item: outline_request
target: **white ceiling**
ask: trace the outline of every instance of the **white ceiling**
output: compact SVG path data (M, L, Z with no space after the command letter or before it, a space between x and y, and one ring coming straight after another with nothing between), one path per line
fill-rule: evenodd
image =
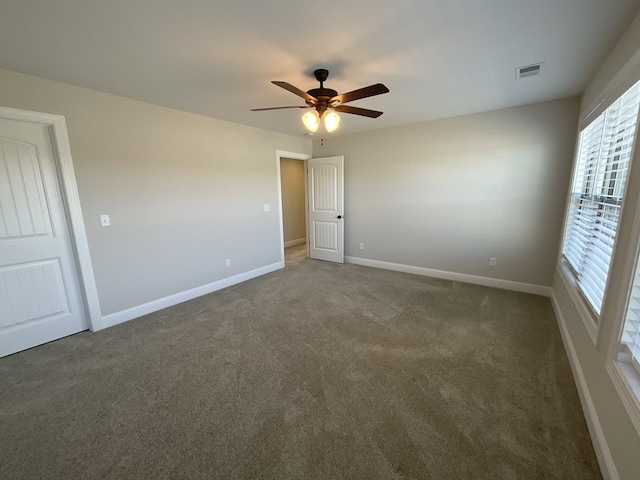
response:
M378 120L344 114L338 135L513 106L580 94L601 60L640 9L637 0L341 0L2 0L0 7L0 67L238 123L299 136L305 132L300 120L302 109L250 112L249 108L304 104L302 99L270 83L271 79L286 81L306 91L318 86L311 72L319 66L331 70L325 86L341 93L381 81L391 90L389 94L357 101L350 105L385 111ZM545 61L542 75L515 81L515 67Z

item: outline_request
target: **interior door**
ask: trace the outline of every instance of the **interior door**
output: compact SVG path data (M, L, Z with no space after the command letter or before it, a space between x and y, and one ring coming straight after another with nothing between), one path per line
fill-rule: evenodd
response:
M0 119L0 357L7 355L87 329L87 324L73 249L65 212L50 133L46 126Z
M309 234L310 236L309 249L310 258L340 263L344 263L344 160L343 156L308 159Z

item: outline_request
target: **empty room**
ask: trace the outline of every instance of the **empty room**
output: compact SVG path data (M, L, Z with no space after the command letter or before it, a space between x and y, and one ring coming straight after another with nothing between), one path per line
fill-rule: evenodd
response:
M0 11L0 479L188 478L225 479L635 479L640 478L640 223L640 4L635 0L347 1L149 0L3 0Z

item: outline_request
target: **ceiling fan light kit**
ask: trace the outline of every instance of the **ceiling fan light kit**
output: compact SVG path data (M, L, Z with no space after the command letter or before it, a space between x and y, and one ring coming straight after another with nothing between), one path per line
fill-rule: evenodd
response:
M305 113L302 117L302 121L305 126L309 131L314 133L318 130L320 123L320 116L316 110L312 110Z
M305 100L306 106L292 106L251 109L251 111L258 111L294 108L314 108L302 116L303 125L311 132L316 132L320 125L320 121L322 117L325 129L329 133L336 130L340 123L340 117L336 112L351 114L373 118L379 117L384 112L343 105L349 102L390 92L388 88L380 83L361 88L344 94L338 94L336 90L324 88L324 82L328 78L329 72L325 69L318 69L313 72L321 87L312 89L306 92L286 82L280 81L272 81L272 83L297 95Z
M324 116L324 126L327 132L331 133L336 130L339 126L340 122L340 117L335 111L331 110L326 112Z

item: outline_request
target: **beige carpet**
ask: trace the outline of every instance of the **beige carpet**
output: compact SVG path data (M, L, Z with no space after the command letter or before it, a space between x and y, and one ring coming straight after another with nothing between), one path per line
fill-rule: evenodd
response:
M240 479L601 479L553 312L547 298L357 266L333 264L305 259L303 249L293 247L286 269L97 333L82 333L0 360L0 479L168 478Z

